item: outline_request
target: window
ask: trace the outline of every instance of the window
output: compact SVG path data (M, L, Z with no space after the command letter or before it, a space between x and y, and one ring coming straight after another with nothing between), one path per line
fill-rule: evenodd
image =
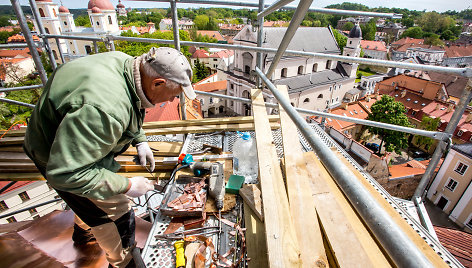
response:
M464 131L460 130L457 132L457 136L459 137L462 136L463 132Z
M303 66L299 66L298 69L298 74L301 75L303 74Z
M330 69L331 67L331 60L327 60L326 65L326 69Z
M91 54L92 50L91 51L91 46L89 45L85 45L85 50L87 54Z
M46 34L50 34L50 32L48 28L46 26L45 29Z
M22 201L26 201L30 199L30 198L25 190L23 193L22 191L19 195Z
M98 26L100 25L98 20L96 23L97 27Z
M332 86L330 86L329 89L330 93L332 90Z
M305 103L309 103L310 99L309 101L309 98L305 98L303 102Z
M67 26L67 22L66 21L62 22L65 23L63 24Z
M110 15L108 17L109 24L111 25L112 23L112 19Z
M412 116L416 115L416 111L412 111L411 115L412 113Z
M30 214L30 215L34 215L38 213L36 209L34 208L28 210Z
M234 89L234 84L230 84L230 88L233 89Z
M6 201L1 200L3 201L0 201L0 212L3 211L7 210L8 208L8 207L5 202Z
M250 66L246 65L244 67L244 73L246 74L250 74Z
M39 8L39 12L41 17L45 17L45 14L42 8Z
M318 99L322 99L323 98L323 94L319 94L317 98Z
M213 102L213 98L211 96L209 99L209 103L212 104Z
M221 106L219 108L219 113L223 113L224 112L224 108L225 107Z
M312 72L313 70L313 72L317 72L318 67L318 63L314 63L313 66Z
M281 71L281 77L287 77L287 68L283 68Z
M472 228L472 216L466 224L469 228Z
M458 182L454 180L451 178L449 178L449 180L445 186L448 189L453 192L455 189L458 183Z
M10 217L6 219L8 223L10 223L17 222L17 221L13 215L12 217Z
M352 44L352 41L349 41L349 44Z
M203 105L204 105L204 99L200 99L200 104Z
M464 174L466 171L468 167L468 166L460 162L459 163L457 167L456 167L455 171L461 175L465 175Z
M56 51L54 50L52 50L53 54L55 60L58 60L58 56Z
M57 14L55 9L53 7L52 11L53 10L54 17L57 17Z

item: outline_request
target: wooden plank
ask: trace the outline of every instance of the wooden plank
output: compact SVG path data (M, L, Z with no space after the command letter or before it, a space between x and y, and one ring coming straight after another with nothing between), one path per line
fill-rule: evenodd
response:
M257 186L253 184L244 184L242 188L239 190L239 194L242 198L247 206L251 209L261 222L265 221L264 220L263 218L262 203L261 196L261 192Z
M288 200L278 159L270 128L265 105L261 89L253 89L251 95L257 146L259 166L259 173L262 195L267 248L268 252L269 267L298 267L302 264L299 257L300 252L292 220L290 214Z
M197 120L184 120L164 121L148 122L143 124L143 129L150 129L164 127L199 126L209 125L232 124L253 123L254 121L253 116L246 116L242 117L237 117L215 118L208 118ZM279 118L278 116L269 116L270 122L278 122Z
M269 267L267 255L267 249L264 223L258 219L247 203L244 203L244 214L246 233L246 237L247 257L251 259L247 263L249 268L254 268Z
M219 131L245 131L254 130L254 123L242 123L240 124L222 124L214 125L192 126L168 127L164 127L152 129L146 129L145 132L146 135L157 135L174 134L197 133L203 133ZM270 125L271 129L277 129L281 126L276 122L271 122Z
M338 152L336 152L337 156L355 175L358 179L377 201L393 219L398 225L413 242L425 255L429 260L435 267L449 267L441 258L419 235L403 218L388 202L385 198L383 198L380 194L360 173L356 168L349 163L347 159Z
M313 152L304 153L307 168L311 181L311 186L314 193L313 197L315 200L316 209L321 221L322 227L327 236L329 245L339 267L391 267L391 265L378 246L348 201Z
M0 162L15 162L28 163L32 163L32 162L26 154L22 152L21 153L9 152L0 152Z
M153 150L154 157L155 156L164 156L168 157L175 156L179 156L183 144L180 142L148 142L149 146L154 149L157 149L158 151ZM122 154L125 155L137 155L137 152L135 147L131 146Z
M17 137L4 137L1 139L0 140L0 146L4 146L19 145L23 144L24 138L24 136L21 136Z
M298 136L297 128L283 108L280 104L279 106L284 155L285 160L284 165L286 181L290 210L301 252L302 267L328 267L328 262L323 242L322 233L318 221L313 197L313 193L310 187L303 152ZM289 98L287 86L278 86L277 89L287 98Z
M0 173L0 181L27 181L44 180L43 176L39 173L20 173L14 172L16 173ZM150 173L146 172L119 172L116 174L126 177L144 176L149 179L157 179L155 178L164 179L169 179L171 175L171 171L164 171L160 172L155 172L151 175ZM191 173L185 172L187 175Z
M23 148L22 147L22 146L13 145L11 146L1 146L0 148L0 152L24 152Z

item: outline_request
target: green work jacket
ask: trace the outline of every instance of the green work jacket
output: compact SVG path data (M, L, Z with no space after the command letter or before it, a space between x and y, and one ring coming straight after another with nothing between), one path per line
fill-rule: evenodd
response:
M47 181L56 189L91 198L104 199L126 191L129 179L115 173L121 168L114 158L131 144L147 141L142 126L145 112L141 108L141 102L137 95L133 73L133 58L121 52L109 52L89 56L71 61L58 67L49 79L42 95L33 112L26 131L24 146L25 151L40 169L45 170Z

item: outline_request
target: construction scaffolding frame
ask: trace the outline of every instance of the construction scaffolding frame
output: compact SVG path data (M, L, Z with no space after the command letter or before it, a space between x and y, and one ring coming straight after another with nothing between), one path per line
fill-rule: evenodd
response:
M165 40L115 36L109 35L103 38L45 34L34 0L29 0L33 15L38 25L44 48L54 69L57 65L49 47L48 39L54 39L60 49L59 39L92 40L96 52L98 52L97 42L104 42L111 51L115 50L114 41L127 41L166 44L173 45L177 50L182 46L200 46L257 52L256 69L257 87L261 88L265 85L294 122L300 131L312 147L329 173L335 180L375 236L387 251L396 265L402 267L431 267L432 265L428 260L409 238L404 235L397 225L370 196L356 180L354 175L345 165L338 162L336 157L329 147L318 140L316 132L306 122L299 113L322 116L369 126L378 127L432 138L440 141L412 200L421 208L426 188L441 157L451 143L451 139L459 121L472 97L472 68L456 68L416 64L328 54L312 52L286 50L293 36L307 12L316 12L341 15L382 17L391 18L401 18L400 14L339 10L310 7L312 0L301 0L297 6L284 6L293 1L287 0L279 0L270 5L265 5L263 0L258 3L203 0L135 0L133 1L166 2L170 4L173 26L174 40ZM273 72L278 62L284 55L299 56L378 66L405 68L416 70L440 72L467 77L469 81L449 123L444 132L428 131L336 115L320 112L293 108L288 100L280 94L270 80ZM258 9L257 20L254 24L258 33L257 47L184 41L180 41L177 11L177 3L234 6ZM278 49L262 48L263 21L264 16L280 8L296 10ZM12 88L1 88L0 92L38 88L47 83L47 77L24 15L18 0L11 1L43 85ZM262 71L262 53L275 54L274 59L265 75ZM248 99L205 92L196 92L202 95L206 95L243 102L252 102ZM182 94L180 98L182 119L186 120L185 99ZM35 107L33 105L6 99L0 99L1 101L29 107ZM1 45L0 48L25 47L16 45ZM64 60L63 50L59 49L60 57ZM269 107L276 107L277 104L265 103ZM427 229L429 224L424 224ZM428 220L423 218L421 222Z

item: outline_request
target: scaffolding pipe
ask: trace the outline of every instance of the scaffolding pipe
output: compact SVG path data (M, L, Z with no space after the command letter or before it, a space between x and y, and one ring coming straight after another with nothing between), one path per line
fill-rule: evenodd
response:
M259 19L264 17L264 16L268 15L277 10L294 1L295 0L279 0L276 2L272 3L272 5L261 11L257 14L257 18ZM259 7L260 9L260 4Z
M263 33L264 29L263 24L264 20L264 16L258 16L257 22L258 30L257 41L257 45L258 47L262 47L263 39ZM256 66L261 69L263 69L263 62L262 53L257 51L256 56ZM263 10L264 6L264 0L259 0L259 4L258 11L260 12ZM262 85L261 80L258 76L256 82L257 83L256 87L261 87Z
M449 144L444 141L440 141L437 145L429 164L418 185L412 198L414 201L418 196L423 200L426 193L426 188L428 185L438 164L440 159L444 153ZM472 79L469 79L467 84L465 88L462 93L461 97L458 104L455 108L454 112L446 127L444 132L451 135L454 133L460 120L461 120L463 114L468 105L471 101L472 95Z
M74 36L72 35L56 35L46 34L45 33L44 38L50 38L55 39L53 38L68 39L74 40L91 41L95 41L104 42L105 40L101 38L95 37Z
M31 104L26 103L13 100L5 98L0 98L0 102L4 102L17 105L23 106L31 108L33 108L36 106Z
M95 54L98 54L99 53L99 49L97 41L93 41L94 50Z
M34 209L38 207L46 205L52 203L60 201L62 201L61 197L56 199L53 199L48 201L42 202L42 203L30 206L16 211L2 215L0 215L0 219L15 215L16 214L27 211L31 209Z
M305 15L313 0L301 0L297 8L287 29L275 55L272 60L271 64L266 74L266 75L269 80L272 76L279 62L289 45L298 28L303 20Z
M35 20L39 29L38 29L43 40L43 45L49 58L52 67L54 71L57 67L57 64L50 45L48 39L43 37L45 33L46 35L46 32L42 23L40 19L40 16L35 0L29 0L30 6Z
M11 43L13 44L0 44L0 49L4 49L19 48L26 48L29 46L26 44L17 44Z
M319 8L311 8L307 11L313 12L329 14L337 15L350 16L358 16L379 17L395 19L402 19L402 14L389 13L371 12L364 11L344 10L335 9ZM234 1L226 1L222 0L218 1L212 0L179 0L178 3L197 4L215 5L230 6L236 6L250 8L259 8L257 3ZM130 1L149 2L168 2L172 0L132 0ZM296 6L286 6L282 9L296 9ZM267 7L270 5L266 5L263 7Z
M390 124L368 120L361 119L317 111L310 110L299 108L295 108L296 111L301 113L306 114L330 118L337 119L343 121L369 126L407 133L417 135L428 137L436 140L445 141L449 140L452 136L452 134L443 132L435 131L429 131L420 129L412 128ZM223 95L215 93L199 91L195 91L196 94L215 97L232 100L245 103L251 103L251 99ZM278 108L278 104L270 103L266 103L266 106L273 108Z
M389 67L395 67L404 69L408 69L446 73L456 75L472 78L472 68L460 68L437 66L417 64L384 60L380 60L368 58L360 58L354 57L320 53L316 52L310 52L286 50L284 55L310 57L321 59L334 60L343 62L356 63L378 66ZM241 50L255 52L259 52L271 54L275 54L278 49L237 45L233 45L201 42L181 41L180 44L184 46L198 46L214 48L220 48L232 50ZM174 40L140 38L134 37L113 36L109 36L109 38L116 40L136 42L153 43L167 44L172 45Z
M335 154L319 137L316 133L300 115L295 110L291 105L289 100L284 97L263 73L260 69L256 68L256 72L267 86L314 150L321 161L330 174L335 180L349 200L352 205L392 259L396 266L401 267L434 267L420 250L400 228L389 215L377 202L363 185L357 180L355 175L337 158Z
M0 92L7 92L23 90L35 89L43 87L43 85L41 84L37 85L25 86L18 87L6 88L0 88Z
M26 19L22 10L20 4L18 0L11 0L12 6L15 12L20 26L28 46L37 70L39 74L42 84L46 84L48 79L43 65L42 64L41 59L34 43L31 32L27 24Z
M174 46L176 50L180 51L181 47L180 46L179 25L178 15L177 11L176 2L175 0L171 0L170 3L172 14L173 33L174 39ZM181 117L183 121L187 119L186 106L186 99L184 94L182 91L179 96Z
M60 44L60 40L59 38L55 38L56 43L58 47L59 52L62 63L63 65L65 62L64 55L62 49L62 48Z

